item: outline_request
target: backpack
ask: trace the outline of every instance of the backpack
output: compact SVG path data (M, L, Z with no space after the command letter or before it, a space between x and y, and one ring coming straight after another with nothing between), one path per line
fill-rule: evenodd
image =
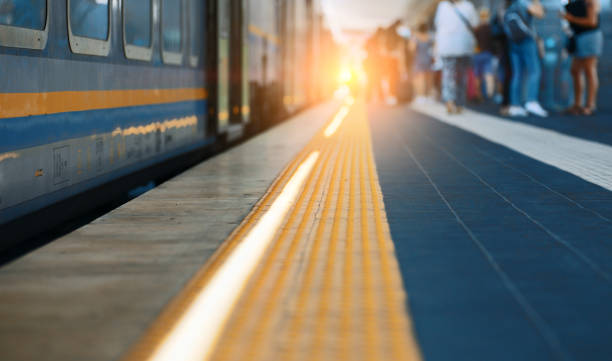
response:
M504 15L504 19L503 23L504 31L509 39L513 42L520 42L526 39L534 37L534 33L531 27L527 24L526 17L519 4L515 2L516 3L509 7Z
M501 16L499 14L495 14L490 18L491 33L494 38L499 38L504 37L506 36L503 24L503 20Z

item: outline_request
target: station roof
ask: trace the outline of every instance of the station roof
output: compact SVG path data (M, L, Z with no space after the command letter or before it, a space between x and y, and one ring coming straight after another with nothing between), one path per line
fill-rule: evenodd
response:
M340 40L345 37L359 32L370 33L380 26L387 26L397 19L402 19L409 23L414 23L436 4L438 0L377 0L374 4L372 0L323 0L323 8L327 21L335 36Z

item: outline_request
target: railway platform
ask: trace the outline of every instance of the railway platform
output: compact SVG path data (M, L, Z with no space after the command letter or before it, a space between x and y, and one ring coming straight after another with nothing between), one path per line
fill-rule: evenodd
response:
M250 140L187 171L78 230L0 268L0 359L10 361L33 360L349 360L607 360L612 353L612 168L612 140L603 126L555 128L554 124L537 124L531 120L512 121L474 110L448 117L441 105L382 107L350 97L318 106Z

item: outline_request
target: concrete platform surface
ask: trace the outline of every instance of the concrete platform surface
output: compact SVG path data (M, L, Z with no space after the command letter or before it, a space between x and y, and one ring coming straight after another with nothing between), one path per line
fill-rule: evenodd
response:
M64 238L0 270L0 360L97 360L148 361L258 360L401 360L418 361L529 360L610 360L612 348L612 144L599 134L607 127L554 129L551 122L537 124L531 119L510 121L472 110L449 117L440 103L422 107L369 105L348 96L344 104L326 104L231 151L198 166Z
M433 361L512 360L610 360L612 353L612 232L612 141L593 142L594 137L584 137L586 130L567 127L563 133L548 127L555 120L504 120L494 116L468 111L461 115L448 116L440 103L415 110L408 107L369 107L369 116L378 171L391 231L418 341L425 359ZM606 127L592 127L589 134L605 132ZM583 119L574 117L575 128L579 128Z

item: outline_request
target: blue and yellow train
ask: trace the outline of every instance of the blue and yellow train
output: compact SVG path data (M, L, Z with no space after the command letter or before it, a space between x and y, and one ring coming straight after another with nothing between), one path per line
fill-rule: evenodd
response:
M0 225L117 179L195 150L262 130L290 114L325 96L329 90L328 85L315 80L327 78L318 73L330 59L325 59L323 48L331 46L331 36L323 29L318 0L0 0Z

